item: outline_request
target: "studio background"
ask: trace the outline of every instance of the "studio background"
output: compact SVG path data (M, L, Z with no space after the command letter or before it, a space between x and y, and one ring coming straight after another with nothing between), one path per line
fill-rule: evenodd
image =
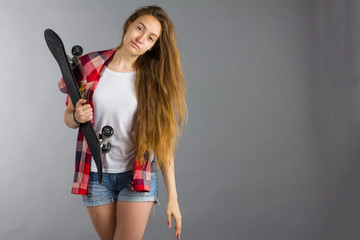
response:
M187 99L189 117L175 155L175 164L178 198L183 219L182 239L245 239L249 240L270 239L283 240L360 239L359 177L360 107L359 55L360 39L360 3L355 0L272 0L217 1L211 0L183 1L62 0L14 1L0 0L0 7L0 67L1 156L0 179L0 239L12 240L25 239L98 239L80 196L70 194L74 168L76 132L64 125L65 96L58 91L57 83L61 76L59 68L46 46L43 33L46 28L52 28L62 37L68 53L73 45L78 44L87 52L112 48L121 42L123 21L139 6L157 4L165 9L173 21L177 32L187 86ZM174 230L166 227L166 190L160 173L160 203L151 214L144 239L173 239Z

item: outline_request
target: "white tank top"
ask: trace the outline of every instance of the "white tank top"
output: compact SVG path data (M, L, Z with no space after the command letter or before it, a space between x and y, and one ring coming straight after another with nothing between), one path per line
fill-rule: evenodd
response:
M127 73L115 72L106 67L101 75L102 75L93 95L94 115L94 129L96 133L99 133L104 126L109 125L115 130L109 141L111 144L111 150L107 153L102 153L103 168L103 172L110 173L116 173L125 172L133 169L133 163L135 156L135 140L134 129L137 106L137 100L135 92L135 81L136 71ZM92 157L91 166L91 172L97 172L96 165Z

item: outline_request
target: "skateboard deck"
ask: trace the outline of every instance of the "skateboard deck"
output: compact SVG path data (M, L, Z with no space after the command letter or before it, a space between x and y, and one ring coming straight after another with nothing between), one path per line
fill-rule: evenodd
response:
M61 39L54 31L50 29L45 29L44 35L47 45L52 54L56 60L59 66L66 86L71 100L74 105L81 99L81 95L77 84L71 67L69 61L69 59L65 51L63 43ZM84 135L90 151L95 162L98 171L98 175L99 183L102 183L102 167L101 152L100 143L90 121L87 122L80 125L81 130Z

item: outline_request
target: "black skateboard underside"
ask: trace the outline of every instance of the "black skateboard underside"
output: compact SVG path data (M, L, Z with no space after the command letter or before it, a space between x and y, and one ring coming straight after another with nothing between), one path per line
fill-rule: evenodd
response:
M81 99L81 95L77 84L67 56L64 47L63 43L61 39L54 31L50 29L46 29L44 33L45 39L48 46L52 54L58 63L68 91L71 100L74 105ZM100 145L99 141L90 121L80 125L80 128L85 137L86 141L88 145L93 158L94 158L98 171L99 183L102 183L102 169L101 152Z

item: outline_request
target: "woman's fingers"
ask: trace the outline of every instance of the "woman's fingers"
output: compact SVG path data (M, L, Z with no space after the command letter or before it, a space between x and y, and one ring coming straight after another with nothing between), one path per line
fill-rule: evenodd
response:
M167 208L166 212L168 228L172 227L171 226L171 215L174 219L175 225L175 231L174 238L179 239L180 239L180 237L182 226L182 218L177 200L169 199L171 200L168 200Z
M168 228L171 228L171 216L173 216L175 224L175 231L174 238L179 239L180 239L181 229L182 227L181 220L182 222L180 213L168 213L167 216L167 220Z
M91 120L93 117L93 111L90 104L86 104L85 105L86 101L85 99L80 99L77 103L75 109L75 117L78 122L83 123L84 123Z
M79 100L76 104L76 109L80 107L81 106L86 103L86 100L84 99L79 99Z
M82 122L80 123L84 123L91 120L93 118L93 114L91 110L89 111L80 111L76 113L75 113L77 121Z
M168 228L171 228L171 214L168 213L167 216L167 220Z
M177 216L175 217L174 215L175 227L175 231L176 229L174 237L178 239L180 239L181 229L182 228L181 223L181 216Z

